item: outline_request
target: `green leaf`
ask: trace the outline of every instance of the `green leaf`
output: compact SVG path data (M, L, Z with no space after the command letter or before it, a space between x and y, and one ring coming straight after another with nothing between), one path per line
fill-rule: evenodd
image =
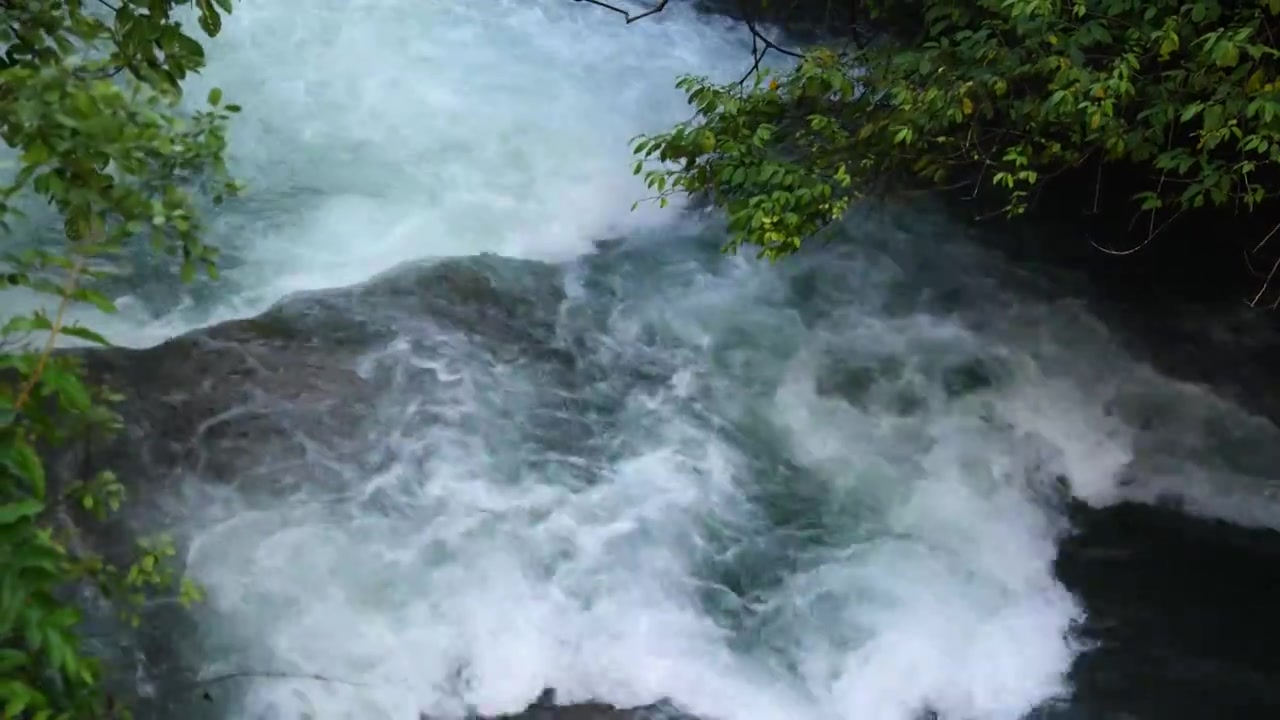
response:
M29 692L6 688L8 691L9 698L5 705L5 709L4 714L5 718L20 718L30 704L33 694Z
M0 676L4 676L13 671L24 667L28 665L30 661L29 656L25 652L12 648L0 648Z
M45 142L39 139L35 139L23 149L21 159L24 164L31 165L40 165L49 161L52 157L52 152Z
M95 308L104 313L109 314L115 313L117 309L114 301L97 291L86 288L81 288L76 294L76 299L92 304Z
M1210 132L1221 127L1223 116L1223 106L1215 104L1206 107L1203 116L1203 124L1204 130Z
M209 91L207 100L209 105L217 107L221 103L222 97L222 89L215 87Z
M63 335L70 337L75 337L81 340L91 342L95 345L100 345L106 347L111 347L111 342L98 333L80 325L63 325Z
M38 515L43 511L45 506L41 500L28 499L0 505L0 526L11 525Z
M46 486L44 466L35 450L26 441L15 439L9 442L7 446L0 446L0 457L16 476L25 480L30 486L29 492L38 500L44 497Z

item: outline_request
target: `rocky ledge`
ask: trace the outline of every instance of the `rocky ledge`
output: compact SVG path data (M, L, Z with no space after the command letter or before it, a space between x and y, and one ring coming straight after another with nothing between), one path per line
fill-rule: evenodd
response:
M635 708L619 708L609 704L596 702L558 705L556 702L554 689L547 689L522 712L491 717L475 717L467 720L699 720L681 712L668 702L665 701ZM450 718L439 718L423 714L420 720L454 720Z
M380 353L406 352L413 358L453 357L480 366L513 363L529 369L565 403L600 372L648 383L644 368L594 367L557 328L564 295L559 268L491 257L400 268L361 286L293 297L259 317L202 330L145 350L116 349L86 353L90 373L124 393L128 430L113 442L88 444L59 458L55 474L65 479L89 468L112 467L130 485L147 484L126 506L130 512L154 518L165 485L196 474L203 482L236 484L242 492L281 492L296 483L340 482L339 468L380 463L359 439L385 425L386 403L377 402L410 383L417 398L448 380L420 362L378 363ZM1280 532L1246 530L1190 518L1163 508L1128 506L1103 510L1077 509L1073 524L1080 530L1062 545L1057 576L1084 601L1089 616L1079 635L1091 644L1073 669L1074 698L1032 714L1044 720L1199 720L1207 717L1280 718L1280 664L1269 643L1280 634ZM524 709L501 720L691 720L667 703L624 709L601 703L557 705L550 690ZM163 665L174 630L155 626L153 639L142 643L151 663ZM157 697L139 717L175 717L174 709L191 698ZM580 433L541 421L532 430L571 444ZM572 413L545 413L545 417L589 416L595 409L574 407ZM178 677L171 695L190 695L188 683Z

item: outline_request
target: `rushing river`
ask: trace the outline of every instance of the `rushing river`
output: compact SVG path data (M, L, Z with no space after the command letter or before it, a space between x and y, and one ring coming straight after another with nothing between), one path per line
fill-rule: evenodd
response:
M943 220L921 212L865 211L848 222L853 242L774 265L720 256L717 221L632 204L645 190L631 174L627 139L688 116L673 79L686 71L736 78L748 62L749 39L737 25L679 7L637 25L571 0L243 0L210 50L211 66L189 91L196 98L215 83L246 110L233 130L234 169L251 190L214 218L214 236L228 255L225 281L183 292L165 281L145 282L108 326L119 341L142 346L220 320L254 315L288 294L360 283L410 260L494 255L555 266L525 278L529 303L550 302L557 346L572 357L560 377L491 349L480 352L428 322L398 321L399 338L365 360L372 365L431 370L430 389L398 381L377 398L381 428L351 440L379 459L376 472L340 466L344 490L296 488L287 498L193 493L189 572L208 589L193 652L210 675L252 667L351 680L354 686L272 678L235 684L217 711L233 718L415 718L421 713L518 711L546 686L561 698L638 705L665 698L707 720L910 720L929 707L948 720L1013 720L1073 690L1066 674L1082 647L1072 634L1085 609L1053 574L1058 544L1068 529L1062 488L1095 505L1178 490L1191 509L1261 526L1280 516L1258 488L1274 455L1274 429L1199 389L1170 381L1132 359L1075 303L1051 300L1030 280L982 253ZM526 266L492 258L470 261L519 275Z

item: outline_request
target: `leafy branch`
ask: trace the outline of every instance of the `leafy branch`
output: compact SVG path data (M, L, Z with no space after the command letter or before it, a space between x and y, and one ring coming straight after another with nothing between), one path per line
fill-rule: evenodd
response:
M78 254L71 269L67 276L55 315L48 332L47 340L40 352L35 366L27 377L13 405L13 411L19 414L30 399L33 391L39 383L44 370L55 348L58 337L62 329L66 311L72 301L72 296L84 266L84 257Z
M881 28L879 40L842 49L812 48L787 72L768 72L759 65L764 52L782 50L760 34L750 12L744 12L755 43L752 68L739 83L718 84L701 77L685 77L679 83L697 116L665 133L635 138L636 168L661 202L675 194L702 194L729 212L732 250L749 243L771 258L786 256L868 194L959 189L991 210L980 215L1023 215L1056 179L1069 175L1092 188L1089 215L1126 203L1136 221L1129 226L1142 238L1124 249L1098 248L1113 255L1137 253L1189 216L1212 212L1224 217L1260 213L1266 228L1276 227L1275 184L1280 181L1280 51L1273 34L1280 0L1231 5L1214 0L1084 1L1000 0L954 3L937 0L867 0L856 4L853 26ZM1106 182L1125 182L1124 197L1102 192Z
M188 112L180 108L181 80L204 65L203 49L174 16L184 6L194 7L206 35L216 34L231 0L17 2L0 0L0 137L19 159L16 173L0 185L0 236L13 251L0 256L0 291L21 290L58 299L51 317L44 309L5 317L0 325L0 709L10 718L116 717L125 711L101 687L102 667L81 648L79 607L69 601L75 588L96 588L133 625L148 594L176 589L182 603L199 600L198 588L177 579L169 563L177 552L168 538L139 539L137 557L127 567L116 567L97 556L81 536L87 522L104 520L124 500L125 488L109 470L84 478L50 477L43 458L87 437L117 433L123 423L113 407L122 397L86 381L79 354L57 352L58 340L68 336L97 345L110 344L99 333L69 320L72 306L83 302L112 313L115 304L95 287L112 270L110 261L138 240L149 240L158 251L181 257L183 277L215 270L217 251L204 243L194 197L208 193L216 204L241 189L225 172L226 124L238 107L224 104L219 89L209 93L207 110ZM15 199L39 197L63 217L63 239L14 238L4 220L18 214ZM43 343L33 349L31 339L43 333Z

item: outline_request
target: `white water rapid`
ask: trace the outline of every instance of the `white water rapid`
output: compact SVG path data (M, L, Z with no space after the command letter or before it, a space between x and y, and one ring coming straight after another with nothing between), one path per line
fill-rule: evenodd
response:
M1064 476L1078 496L1100 504L1181 487L1197 508L1263 524L1277 515L1255 492L1239 502L1209 478L1250 484L1266 470L1231 464L1273 440L1266 426L1199 390L1169 381L1128 359L1081 310L1003 291L997 264L968 248L943 222L866 214L850 221L866 242L776 266L716 255L716 228L655 208L629 209L645 190L632 174L627 139L688 116L673 79L687 71L729 78L744 72L750 38L730 21L697 16L683 4L629 27L614 14L570 0L242 0L210 49L210 68L188 91L199 98L214 84L246 109L233 128L234 171L250 185L247 197L215 217L214 236L229 255L225 281L184 296L133 297L107 328L125 344L150 345L192 327L259 312L288 293L356 284L408 260L488 253L561 264L566 278L565 327L588 339L579 363L647 371L665 380L639 392L604 377L598 390L616 410L610 422L590 425L595 451L549 460L521 440L538 420L522 411L544 386L515 368L420 356L394 345L380 361L435 363L452 388L439 410L458 420L436 428L415 423L410 390L367 446L395 460L373 477L352 474L346 500L306 492L266 505L224 489L200 491L188 569L209 591L195 644L206 675L257 669L349 679L355 686L269 678L237 684L218 712L252 720L318 718L416 720L419 713L517 712L547 686L563 701L595 699L629 707L665 698L705 720L911 720L927 707L949 720L1013 720L1070 689L1065 676L1078 650L1069 634L1083 610L1052 574L1057 542L1067 526L1054 492ZM395 511L376 511L363 500L390 492ZM593 242L625 237L622 248L596 251Z

